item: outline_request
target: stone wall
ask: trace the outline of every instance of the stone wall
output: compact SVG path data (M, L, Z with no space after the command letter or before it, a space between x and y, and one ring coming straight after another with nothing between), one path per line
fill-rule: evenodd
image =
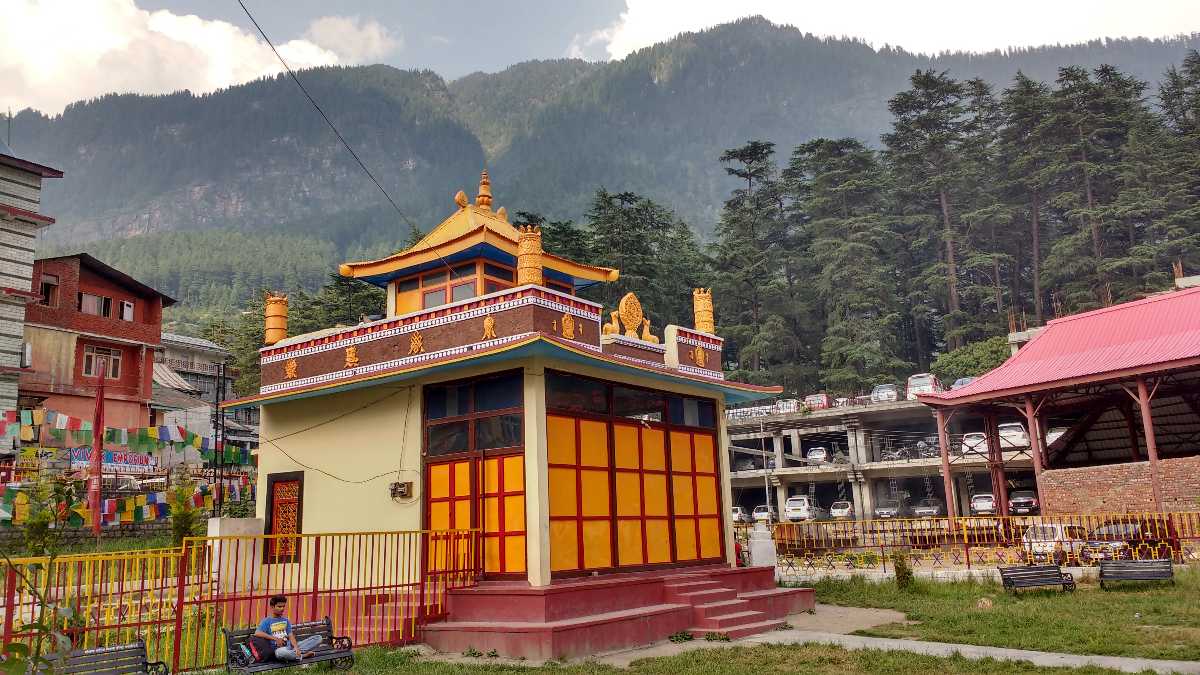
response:
M1148 461L1088 467L1048 470L1042 474L1042 511L1047 514L1150 511L1154 510ZM1200 511L1200 456L1162 460L1159 463L1164 511Z
M110 526L102 528L102 540L106 542L121 540L132 542L145 539L166 538L171 537L171 527L169 519L144 523L134 523L117 526ZM11 555L21 555L23 547L23 529L19 527L7 526L0 528L0 550ZM61 545L74 547L95 541L90 527L68 528L62 533Z

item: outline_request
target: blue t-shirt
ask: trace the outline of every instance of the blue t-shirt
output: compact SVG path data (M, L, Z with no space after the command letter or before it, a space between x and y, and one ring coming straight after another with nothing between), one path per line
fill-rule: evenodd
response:
M276 618L274 617L266 617L260 623L257 629L261 632L269 634L274 637L287 639L292 630L292 626L289 619L285 617Z

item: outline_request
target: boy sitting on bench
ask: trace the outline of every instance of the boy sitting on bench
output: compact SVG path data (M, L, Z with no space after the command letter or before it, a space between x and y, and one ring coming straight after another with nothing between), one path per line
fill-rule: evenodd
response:
M253 636L261 641L265 640L273 647L275 658L279 661L299 661L314 654L313 650L322 644L323 640L321 636L315 634L297 643L290 620L285 616L287 598L277 594L269 599L270 615L262 620Z

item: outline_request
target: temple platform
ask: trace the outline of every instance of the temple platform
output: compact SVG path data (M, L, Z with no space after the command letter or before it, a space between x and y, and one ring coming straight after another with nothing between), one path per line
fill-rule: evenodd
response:
M686 569L609 575L558 581L546 587L534 588L523 582L484 582L476 587L449 592L447 620L424 627L424 641L441 652L461 652L471 648L486 653L492 650L505 657L536 659L576 658L612 650L652 644L684 630L701 639L708 633L720 633L735 639L779 628L788 615L815 608L814 590L776 587L772 568L732 568L718 565Z

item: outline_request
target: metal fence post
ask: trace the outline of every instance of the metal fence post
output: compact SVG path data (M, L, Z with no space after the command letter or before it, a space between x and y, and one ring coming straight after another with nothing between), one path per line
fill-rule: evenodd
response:
M313 621L317 620L318 614L317 609L318 603L319 578L321 543L321 536L319 535L314 538L314 543L312 555L313 563L312 589L311 593L310 614L309 620Z
M177 576L176 613L171 672L180 672L180 655L182 644L182 639L184 616L184 603L187 572L189 565L189 543L185 538L181 552L181 556L177 565Z
M7 645L12 642L12 636L13 620L15 612L15 602L17 577L13 564L8 562L5 579L5 598L4 603L5 611L5 615L3 627L3 644Z
M965 518L961 520L962 528L962 534L965 560L968 571L972 569L970 553L969 532Z

